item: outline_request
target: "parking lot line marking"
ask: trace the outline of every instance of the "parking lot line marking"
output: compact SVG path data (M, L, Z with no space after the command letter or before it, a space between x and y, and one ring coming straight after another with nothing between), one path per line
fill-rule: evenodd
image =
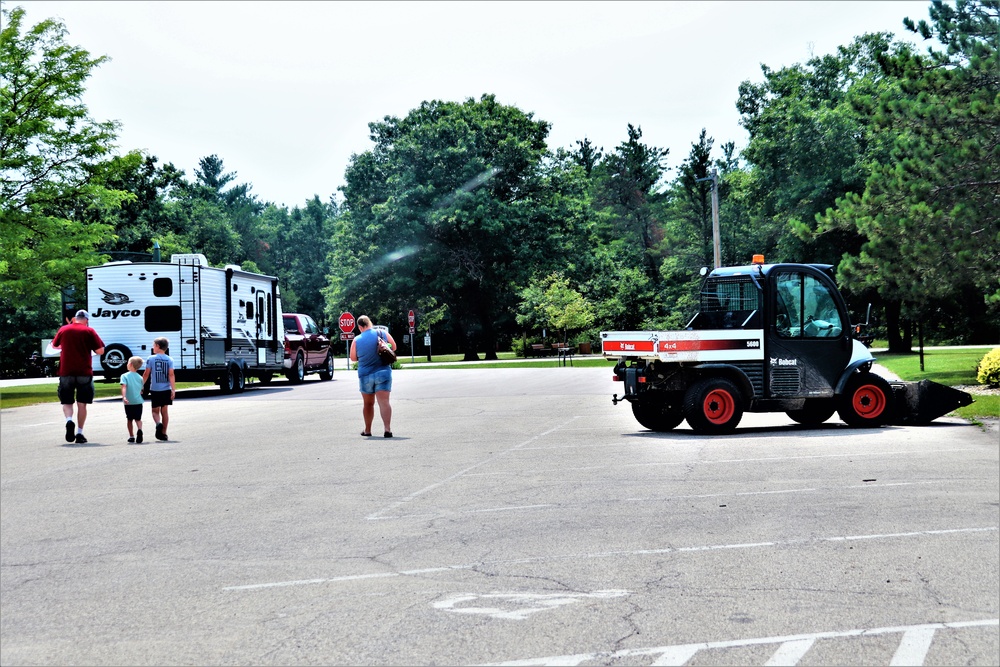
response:
M819 537L761 542L644 549L540 556L465 564L447 565L415 569L302 580L285 581L224 587L225 591L241 591L296 586L300 586L415 575L509 565L529 564L565 560L586 560L603 558L692 553L722 550L733 550L770 547L793 546L812 543L837 542L860 540L894 539L924 536L934 536L997 531L997 526L929 530L882 534Z
M528 509L537 509L551 507L555 506L552 504L537 504L535 505L513 506L508 506L492 508L469 510L466 513L478 513L497 512Z
M780 643L778 648L771 657L764 665L772 667L797 665L799 661L811 648L815 642L815 638L809 638Z
M906 630L890 662L890 666L922 665L933 640L937 628L931 627L920 627Z
M489 464L502 457L550 434L563 428L568 424L581 417L575 416L563 422L512 447L503 451L499 452L480 462L472 465L422 489L416 491L396 502L386 506L365 518L369 520L379 520L382 514L402 507L424 494L439 488L452 481L459 478L476 469Z
M651 665L683 665L699 651L724 649L773 644L782 644L771 659L781 653L784 645L791 644L800 650L807 641L811 645L817 640L877 636L903 633L901 645L908 642L907 635L924 641L938 629L957 629L996 626L1000 625L1000 618L969 621L935 623L919 625L833 631L786 636L757 638L631 649L616 651L603 651L579 654L540 657L489 664L513 667L556 665L579 665L588 661L609 664L619 663L630 664L637 662L633 659L640 656L658 656ZM922 664L922 657L918 662L897 663L894 656L892 664ZM767 664L798 664L791 661L785 663L768 662ZM790 648L788 658L793 658Z

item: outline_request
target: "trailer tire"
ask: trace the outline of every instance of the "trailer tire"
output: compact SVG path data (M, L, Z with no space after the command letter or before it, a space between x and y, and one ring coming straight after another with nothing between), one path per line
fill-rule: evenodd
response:
M682 408L677 401L671 401L665 393L647 392L637 400L631 402L632 412L639 424L652 431L659 432L665 432L673 430L684 420L684 414Z
M801 409L786 411L787 416L797 423L807 426L815 426L821 424L829 419L836 411L836 404L830 399L807 399Z
M741 420L744 411L742 394L732 381L724 378L715 377L700 380L687 391L684 401L684 414L689 424L695 432L706 434L720 434L732 432Z
M113 343L106 347L100 359L100 363L105 373L106 377L118 376L127 371L127 366L128 360L132 355L131 351L125 344Z
M324 365L323 370L319 371L319 376L322 381L327 381L332 380L334 371L334 362L332 354L328 353Z
M301 352L297 354L292 367L287 371L286 376L291 384L300 384L304 381L305 375L305 365L304 358Z
M262 372L257 375L258 380L261 385L266 386L270 384L273 378L273 373L268 371L269 372Z
M232 379L233 393L239 393L244 391L246 379L242 367L234 363L230 368L230 374Z
M892 412L892 389L888 382L879 376L871 373L861 372L852 375L848 380L840 397L840 405L837 413L844 422L853 427L878 427L887 423Z

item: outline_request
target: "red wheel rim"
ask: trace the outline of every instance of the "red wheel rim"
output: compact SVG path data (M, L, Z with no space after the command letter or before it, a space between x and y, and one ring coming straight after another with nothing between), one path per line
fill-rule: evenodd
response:
M852 406L856 414L866 419L874 419L879 417L885 409L887 404L885 393L878 386L870 385L863 385L856 390L853 396Z
M733 416L735 412L735 401L729 392L721 389L714 389L706 395L703 404L703 411L705 416L708 421L714 424L719 425L727 423Z

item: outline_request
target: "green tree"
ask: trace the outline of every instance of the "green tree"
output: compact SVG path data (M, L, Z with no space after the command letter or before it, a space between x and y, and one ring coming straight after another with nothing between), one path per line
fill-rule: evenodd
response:
M628 138L602 160L597 169L597 207L606 207L612 212L613 226L607 230L609 237L627 238L635 249L637 259L652 281L656 281L659 261L657 255L659 245L662 238L662 227L656 213L657 189L665 173L664 161L669 153L669 149L653 147L643 143L641 127L634 127L630 123L627 127Z
M518 324L542 325L554 332L562 331L562 342L570 342L569 334L591 327L595 319L594 308L582 294L571 286L569 279L558 272L554 272L539 280L533 280L520 294L522 299L517 317Z
M874 166L862 192L848 193L823 220L824 229L858 228L865 242L857 254L845 256L840 266L841 279L866 285L887 301L903 305L902 316L928 320L945 305L953 313L964 308L987 314L987 325L979 315L978 336L995 340L1000 302L1000 102L1000 63L997 56L1000 37L1000 3L995 0L958 0L954 7L935 0L930 7L930 22L906 20L907 27L927 39L936 36L944 48L923 54L907 49L882 60L885 73L900 80L898 89L880 96L874 120L877 127L895 137L890 154ZM909 340L894 327L889 328L891 350L909 350Z
M112 210L131 197L127 192L111 189L102 182L105 161L112 153L118 125L112 121L99 122L92 119L86 106L79 101L92 71L107 60L103 57L92 58L85 49L65 43L66 29L60 21L46 19L22 33L24 9L2 10L4 27L0 33L0 263L0 298L7 303L15 302L29 295L51 294L68 285L82 286L84 266L100 262L98 249L111 241L112 225L86 222L72 215L80 209Z
M750 166L749 177L743 184L747 191L754 225L764 232L758 235L766 244L756 250L774 261L824 261L834 264L842 254L856 252L860 246L860 236L848 228L818 236L811 234L816 228L816 216L823 213L847 192L861 192L872 162L885 158L892 136L872 126L871 112L858 103L895 88L895 79L885 76L879 64L886 54L903 47L893 45L890 34L880 33L858 36L851 45L838 47L837 54L812 58L805 64L774 70L762 65L764 81L757 84L746 81L740 84L737 106L750 138L742 157Z
M539 176L549 124L513 107L502 105L491 94L459 103L435 101L423 103L404 118L389 117L369 125L375 148L353 158L345 176L343 214L334 244L333 273L327 293L328 311L351 302L383 322L403 316L408 305L429 298L448 308L448 324L459 337L467 358L477 358L477 348L485 350L487 358L495 358L498 331L512 329L518 286L526 283L538 258L543 255L550 231L561 223L538 218Z

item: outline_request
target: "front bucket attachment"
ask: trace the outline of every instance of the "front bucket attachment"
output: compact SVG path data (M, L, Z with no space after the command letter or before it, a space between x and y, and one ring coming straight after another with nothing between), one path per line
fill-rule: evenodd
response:
M969 393L927 380L916 382L891 382L894 396L895 412L894 424L923 425L960 407L964 407L973 403L973 398Z

